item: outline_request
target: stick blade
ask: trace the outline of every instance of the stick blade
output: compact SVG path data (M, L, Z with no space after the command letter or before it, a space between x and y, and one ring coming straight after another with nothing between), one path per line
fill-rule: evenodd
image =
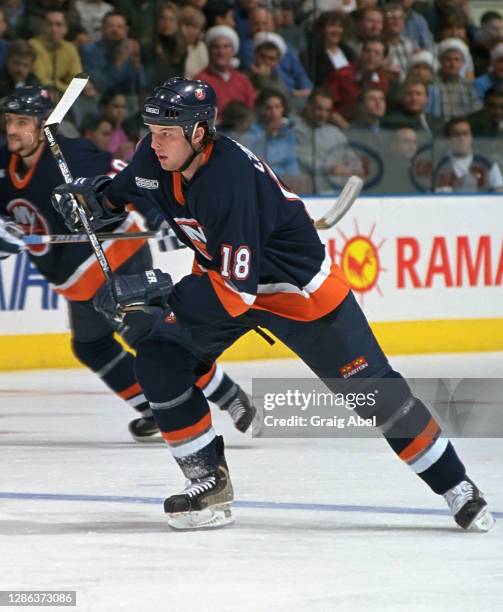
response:
M334 205L319 219L315 223L315 228L319 230L329 229L339 221L346 213L353 204L363 187L363 180L359 177L355 175L349 178L336 201Z
M73 78L65 92L48 118L45 125L51 125L60 124L89 81L89 75L82 71Z

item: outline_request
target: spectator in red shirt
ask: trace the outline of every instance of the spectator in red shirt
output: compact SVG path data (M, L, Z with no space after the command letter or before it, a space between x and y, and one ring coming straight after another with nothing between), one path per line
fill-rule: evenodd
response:
M195 78L206 82L212 86L216 94L219 112L219 117L227 104L232 101L240 101L250 108L254 107L256 94L252 84L247 76L233 68L233 58L239 48L239 40L235 31L227 26L216 26L209 29L206 35L206 42L209 54L209 64L206 69L197 74Z
M363 89L370 87L382 89L387 94L389 86L389 79L383 68L388 49L386 44L381 39L370 39L364 42L359 60L340 69L332 71L326 83L326 89L330 94L334 103L332 117L332 121L342 129L347 129L354 117L358 107L358 99Z

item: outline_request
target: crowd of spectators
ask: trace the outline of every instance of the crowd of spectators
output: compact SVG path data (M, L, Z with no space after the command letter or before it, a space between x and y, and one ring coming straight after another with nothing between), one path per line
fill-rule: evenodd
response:
M503 12L488 10L475 20L468 0L107 0L0 0L0 98L19 85L42 84L57 101L75 74L85 70L92 78L61 129L67 137L83 136L127 162L145 131L140 112L143 98L157 84L175 75L204 80L213 86L218 99L220 132L237 140L263 158L291 189L304 193L330 194L340 189L349 175L361 175L368 193L503 191Z

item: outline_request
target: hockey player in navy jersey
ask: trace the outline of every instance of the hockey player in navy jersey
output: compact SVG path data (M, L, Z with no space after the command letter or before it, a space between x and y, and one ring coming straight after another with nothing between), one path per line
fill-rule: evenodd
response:
M118 330L131 347L135 347L141 337L149 332L153 317L143 313L130 314L121 325L113 324L92 306L91 300L105 279L89 244L78 244L46 244L28 247L28 255L41 274L53 284L55 290L68 300L73 351L78 359L92 370L119 396L139 412L139 416L130 422L129 429L135 439L146 440L158 432L150 407L134 375L133 358L114 338L114 331ZM45 142L41 129L44 121L52 109L52 103L45 89L33 86L16 89L4 102L7 145L0 150L0 257L24 251L23 234L65 233L66 226L51 205L51 192L61 181L61 176ZM247 429L254 415L254 409L243 391L217 366L213 365L198 381L208 399L228 410L237 428L243 431ZM116 173L126 165L119 160L112 160L111 154L99 150L88 140L58 138L70 166L85 176ZM137 273L152 267L151 253L145 240L110 240L103 245L113 270L122 273ZM139 230L131 214L112 226L109 230L121 233Z
M487 532L494 522L480 491L469 478L450 441L441 435L440 427L425 405L413 395L406 381L390 366L338 267L332 263L299 196L288 191L263 160L233 141L215 134L216 101L213 89L203 82L172 78L156 88L143 104L143 117L151 132L141 143L129 166L107 183L88 180L58 187L52 202L74 231L81 226L68 193L84 196L95 228L123 221L126 202L142 197L171 224L179 239L194 250L193 272L172 286L169 275L157 269L141 275L116 275L100 290L94 304L112 318L132 305L151 304L166 308L149 337L139 343L136 374L175 460L189 481L185 490L164 500L169 524L177 529L222 526L233 521L230 505L234 495L221 437L214 432L206 399L194 384L198 373L245 332L260 325L270 330L297 354L335 392L346 374L362 388L371 381L379 392L375 406L355 409L363 418L373 417L393 451L436 493L444 496L458 525ZM174 365L176 376L164 376ZM365 367L347 368L356 361Z

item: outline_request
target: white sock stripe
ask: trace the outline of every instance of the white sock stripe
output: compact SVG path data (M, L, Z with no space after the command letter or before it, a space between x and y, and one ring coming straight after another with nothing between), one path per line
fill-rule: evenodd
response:
M397 422L408 414L414 405L416 399L412 396L404 402L389 418L389 419L379 426L380 431L384 434L392 428Z
M207 397L213 394L221 383L223 379L224 373L223 368L218 364L216 364L215 372L213 376L203 390L203 394Z
M179 458L186 457L202 449L210 443L216 436L214 428L210 427L207 431L189 442L177 446L173 446L168 442L169 447L174 458Z
M432 466L435 462L439 460L442 455L446 450L449 440L448 438L443 438L439 437L421 457L415 461L409 464L410 467L415 473L420 474Z
M177 397L171 400L164 402L160 403L150 402L150 405L153 410L164 409L169 409L177 406L188 400L192 396L194 391L192 386Z
M233 384L231 389L222 397L218 399L218 402L217 402L219 406L225 405L233 396L237 396L239 389L236 384Z
M126 401L130 406L135 407L143 403L147 402L146 396L145 398L144 394L140 394Z
M126 351L122 350L120 353L98 371L96 373L101 379L107 374L127 355Z

